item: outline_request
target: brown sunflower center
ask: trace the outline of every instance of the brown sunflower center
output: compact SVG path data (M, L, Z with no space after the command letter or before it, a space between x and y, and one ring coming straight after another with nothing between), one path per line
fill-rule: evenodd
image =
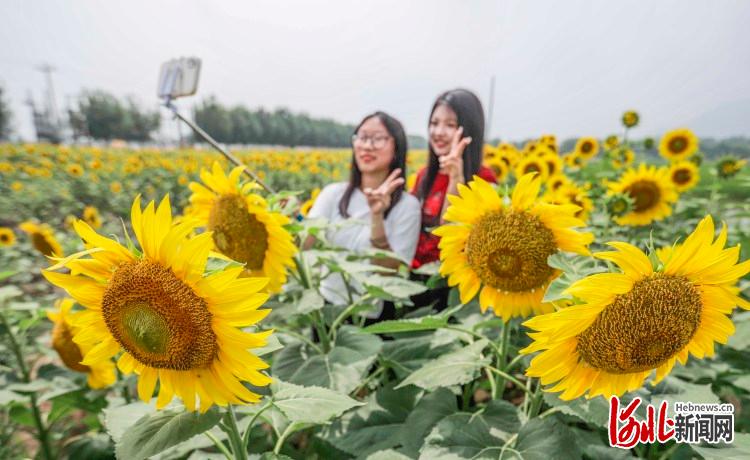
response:
M483 282L499 290L517 292L533 290L544 287L555 272L547 263L548 256L555 253L557 249L552 232L535 217L525 213L499 211L485 216L476 223L467 239L466 252L468 262Z
M208 229L213 231L213 239L218 249L225 255L239 262L244 263L248 269L257 270L262 268L268 246L268 233L264 224L257 219L255 215L249 213L245 200L240 195L223 195L216 199L209 216Z
M541 168L540 165L534 162L530 162L524 166L523 173L525 174L535 172L541 172Z
M0 232L0 242L6 243L10 242L11 238L9 234L2 232Z
M577 350L584 361L595 368L616 374L639 372L658 367L685 347L694 335L700 323L702 304L699 290L685 277L657 274L635 283L630 292L616 296L614 302L605 309L591 326L578 336Z
M143 261L123 263L114 273L104 293L102 304L102 312L108 329L125 350L140 362L154 368L181 370L204 368L212 362L218 350L216 337L211 327L211 314L208 310L207 303L170 270L153 261Z
M686 169L679 169L674 172L672 178L673 178L673 182L679 185L683 185L689 183L692 178L692 174L690 170Z
M31 241L34 248L42 254L46 256L53 256L55 251L52 245L44 234L39 232L36 232L31 235Z
M581 152L586 154L587 153L591 152L593 149L593 145L592 143L587 141L582 143L580 149Z
M642 212L650 209L658 203L661 195L658 185L651 181L640 180L635 182L626 188L625 192L629 194L634 200L634 212Z
M557 171L555 162L550 160L548 161L547 162L548 170L550 175L554 175L556 172Z
M675 154L679 154L685 151L688 146L688 142L686 138L682 136L677 136L671 139L670 139L668 143L668 147L671 152Z
M52 333L52 346L57 352L64 364L71 369L80 372L90 372L90 367L79 363L84 359L77 344L72 339L73 334L69 327L62 322L57 322L53 328Z

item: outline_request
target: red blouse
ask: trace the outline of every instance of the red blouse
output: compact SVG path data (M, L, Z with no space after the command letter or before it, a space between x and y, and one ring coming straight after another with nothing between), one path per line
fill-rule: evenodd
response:
M416 268L428 263L439 260L439 251L438 244L441 238L430 233L431 227L439 225L440 215L443 205L449 182L449 176L438 172L430 192L422 203L422 226L417 247L415 256L412 262L412 268ZM496 183L496 177L492 170L482 165L476 174L487 182ZM416 193L428 168L424 167L418 172L416 181L412 193Z

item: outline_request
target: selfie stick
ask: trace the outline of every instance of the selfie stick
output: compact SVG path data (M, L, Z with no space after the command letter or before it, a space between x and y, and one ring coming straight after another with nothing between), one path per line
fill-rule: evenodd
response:
M222 146L211 136L191 120L182 115L177 108L172 102L173 98L172 91L181 75L181 69L167 68L165 78L160 78L158 93L160 97L164 99L164 106L168 109L179 119L185 123L197 134L201 137L224 156L228 160L236 166L244 166L241 162ZM245 167L242 171L269 193L276 193L272 189L259 178L256 174ZM171 64L174 61L170 61L167 65ZM194 86L193 92L196 90Z

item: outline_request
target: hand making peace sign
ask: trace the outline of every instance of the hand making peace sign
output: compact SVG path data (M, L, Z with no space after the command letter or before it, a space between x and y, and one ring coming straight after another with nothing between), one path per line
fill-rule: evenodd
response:
M463 182L463 153L465 149L472 141L472 137L462 137L463 131L463 127L459 127L455 132L451 141L451 149L449 153L438 158L441 171L449 175L450 180L455 183L459 182Z
M382 214L388 209L391 203L391 195L398 187L402 187L405 181L403 177L399 177L402 170L396 167L377 189L373 189L368 187L362 190L367 199L367 202L373 215Z

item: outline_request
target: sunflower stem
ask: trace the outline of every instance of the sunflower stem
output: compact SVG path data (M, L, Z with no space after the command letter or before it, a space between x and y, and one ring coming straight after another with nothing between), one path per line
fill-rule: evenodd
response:
M290 423L278 439L274 447L273 453L278 455L282 447L284 442L289 435L293 433L296 428L296 423Z
M215 435L208 431L204 432L204 433L224 455L228 460L234 460L234 456L224 444Z
M497 399L497 388L494 377L489 369L485 368L484 370L491 387L491 396L492 400Z
M488 366L485 368L501 376L505 379L513 383L520 389L524 391L528 395L532 394L530 390L526 388L525 384L520 381L511 375L496 368L492 366Z
M225 430L227 432L236 460L248 460L247 451L242 442L242 436L238 428L235 413L232 405L228 403L225 419L226 419Z
M534 392L531 397L531 401L528 414L527 414L529 419L536 417L541 407L542 403L542 389L541 391L542 386L540 381L538 381Z
M32 392L30 395L31 407L34 419L38 432L37 437L40 443L43 454L45 459L50 460L54 459L51 446L49 440L49 433L43 422L39 408L36 393ZM14 354L17 360L25 383L31 383L31 376L24 360L21 345L17 340L3 312L0 309L0 320L7 333Z
M312 313L313 323L315 328L319 339L323 348L323 353L328 353L331 347L329 338L328 333L325 326L324 321L319 311L315 311Z
M246 450L249 443L249 440L252 429L255 422L260 416L262 413L273 405L272 401L268 400L253 416L250 421L248 425L242 438L242 447Z
M509 345L510 329L510 323L504 323L501 338L500 352L497 354L496 367L504 372L506 369L506 362ZM505 388L505 383L504 379L501 375L497 375L495 383L500 392L499 397L502 398Z

